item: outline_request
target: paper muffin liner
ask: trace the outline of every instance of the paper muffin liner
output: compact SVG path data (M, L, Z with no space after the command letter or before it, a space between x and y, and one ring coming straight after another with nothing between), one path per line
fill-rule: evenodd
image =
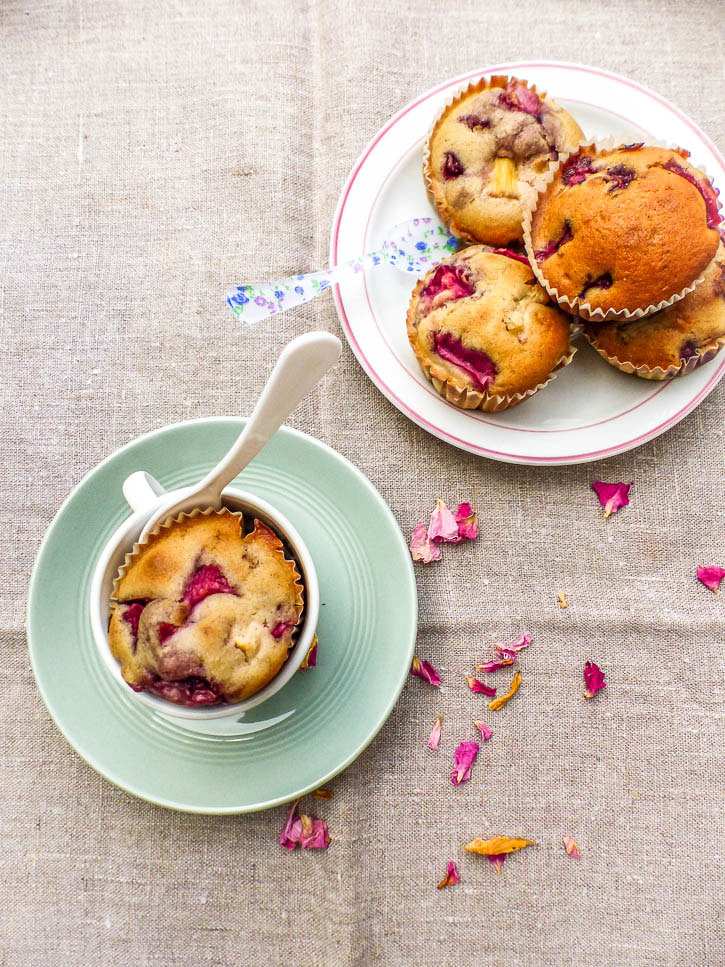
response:
M652 368L645 365L636 366L630 362L621 360L614 356L608 354L598 343L595 337L582 327L582 332L589 343L607 363L628 374L651 380L664 380L685 375L712 360L725 345L725 334L709 343L700 351L678 365L673 364L665 369L659 366Z
M490 77L482 77L456 89L433 121L427 133L423 151L423 177L427 190L432 198L439 217L448 224L452 234L459 238L475 243L480 240L454 224L452 217L444 196L435 184L431 176L430 161L430 143L436 129L443 117L454 104L471 94L478 93L493 88L504 89L511 80L522 84L542 99L547 97L546 93L537 89L536 85L516 77L504 75L494 75Z
M211 507L204 510L196 508L190 512L183 512L174 518L169 518L158 524L141 540L135 543L132 548L127 554L114 579L109 611L113 610L117 605L123 603L117 600L117 596L119 583L144 547L148 545L150 541L184 520L215 515L230 514L243 520L244 516L243 512L235 511L223 507L217 510ZM293 565L294 572L295 600L295 606L297 614L297 621L292 633L292 638L297 632L304 607L304 587L297 563L294 559L286 558L283 549L279 551L286 563ZM274 527L269 527L275 535L284 544L284 540Z
M548 282L536 258L531 235L532 219L540 199L546 192L560 167L574 154L583 148L592 147L598 155L620 147L623 140L612 137L600 140L585 139L570 151L561 153L556 161L551 162L548 169L529 188L526 198L522 198L523 214L523 238L525 251L537 280L555 301L567 312L595 322L618 320L631 321L649 316L678 302L695 289L703 280L705 270L689 285L668 299L637 309L603 310L577 298L572 299L559 293L557 289ZM679 146L652 139L642 142L644 147L654 147L674 151L680 150ZM692 164L688 159L689 163L707 178L719 197L719 191L713 184L704 167Z

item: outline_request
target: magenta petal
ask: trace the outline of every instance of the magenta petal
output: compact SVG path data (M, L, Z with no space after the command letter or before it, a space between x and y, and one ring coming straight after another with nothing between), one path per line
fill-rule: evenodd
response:
M496 688L484 684L477 679L470 676L466 676L469 687L472 692L486 695L490 697L496 697Z
M410 674L419 677L432 685L437 686L441 685L441 678L435 669L428 661L419 659L414 656L411 668Z
M280 834L279 842L286 850L294 850L295 846L298 841L298 833L293 833L294 818L299 800L296 800L291 807L288 814Z
M447 878L450 885L456 884L461 881L459 876L455 862L449 861L447 868Z
M451 773L451 782L456 786L470 779L471 770L479 750L479 745L475 742L464 742L459 744L454 754L454 769Z
M707 587L712 591L717 594L721 583L725 575L725 568L714 566L698 566L697 571L697 578Z
M512 665L516 660L517 656L515 652L510 652L506 651L501 653L499 658L490 660L482 664L476 666L477 670L487 673L493 672L503 667Z
M489 740L492 736L493 732L486 724L481 721L476 720L474 724L480 731L484 742Z
M605 517L608 517L629 503L629 493L632 483L627 484L621 483L606 483L598 481L592 483L592 488L596 492L601 504L605 511Z
M492 865L496 868L499 873L503 864L506 859L507 854L497 854L495 855L488 855L487 858Z
M593 662L587 661L584 668L585 690L585 698L591 698L600 690L606 687L604 674L600 667Z
M413 561L425 563L430 563L440 559L441 555L441 550L436 544L431 541L427 529L423 523L419 523L414 529L411 538L409 546Z
M457 523L459 537L471 540L475 539L478 535L478 521L477 516L472 509L470 503L460 503L456 511L454 517Z
M436 507L431 516L430 525L428 529L428 534L431 540L437 542L445 541L450 542L459 540L458 525L453 515L448 507L442 500L436 499Z
M310 817L304 816L295 821L300 824L302 829L299 840L302 849L326 849L329 845L330 839L327 825L322 820Z

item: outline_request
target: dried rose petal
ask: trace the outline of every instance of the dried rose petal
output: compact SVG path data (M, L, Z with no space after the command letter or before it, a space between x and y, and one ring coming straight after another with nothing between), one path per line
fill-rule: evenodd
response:
M484 694L490 697L495 697L496 693L496 688L485 685L478 680L470 676L465 676L471 692Z
M458 542L459 538L458 525L454 516L448 507L441 499L436 499L436 508L432 514L428 531L428 535L432 541L438 543L443 541L450 542Z
M287 850L294 850L298 842L302 849L326 849L330 841L327 825L321 820L303 814L295 817L299 799L291 807L281 832L279 842Z
M441 549L431 541L427 529L423 523L419 523L414 529L411 538L409 546L413 561L425 563L429 563L441 559Z
M460 879L455 862L451 861L448 863L446 875L438 885L437 889L442 889L449 886L454 885L460 882Z
M506 858L507 854L503 853L505 854L488 855L487 858L492 865L496 868L496 872L499 874Z
M421 660L414 656L410 672L413 675L421 678L432 685L437 686L441 685L441 679L439 675L432 665L427 660Z
M561 609L566 609L568 606L567 594L566 589L558 593L557 598L559 605Z
M521 672L517 671L514 676L508 692L506 694L494 699L489 705L489 709L493 711L497 711L501 709L518 690L522 679Z
M474 540L478 535L478 521L477 514L473 512L470 503L460 503L454 515L458 528L459 537Z
M592 487L595 491L605 512L604 515L607 518L624 506L628 505L629 501L628 496L632 483L627 484L621 483L606 483L598 481L592 483Z
M563 837L563 843L567 854L574 859L580 859L580 851L575 841L568 837Z
M303 670L317 666L316 665L318 642L317 634L313 638L312 643L306 654L304 659L300 666Z
M331 800L334 796L334 791L330 789L320 788L315 791L314 796L319 799L326 800Z
M725 575L725 568L717 566L698 566L697 571L697 578L707 587L717 595L721 583Z
M489 661L475 666L476 670L482 671L486 673L491 673L503 667L509 666L513 664L517 657L515 652L506 651L505 654L501 654L499 658L489 660Z
M502 655L508 652L518 652L530 646L532 642L532 634L524 633L513 642L506 645L494 642L493 647Z
M493 732L484 722L477 720L473 723L480 731L484 742L489 740L493 736Z
M497 836L485 841L479 838L465 845L465 850L472 853L489 856L496 856L516 852L530 845L537 845L533 842L522 838L502 836Z
M442 729L442 716L439 715L429 737L428 744L429 748L433 750L438 750L440 742Z
M451 782L457 786L470 779L471 770L479 750L479 745L475 742L465 742L460 743L454 753L454 769L451 773Z
M586 688L584 695L586 698L590 699L600 690L606 687L606 684L603 671L594 662L586 661L584 669L584 676Z

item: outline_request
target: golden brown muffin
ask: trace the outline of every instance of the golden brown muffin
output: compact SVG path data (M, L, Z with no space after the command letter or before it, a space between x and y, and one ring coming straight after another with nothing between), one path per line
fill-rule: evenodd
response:
M495 411L516 405L550 379L554 370L571 360L569 317L553 304L545 291L539 286L524 256L496 253L484 246L471 246L441 262L418 283L412 295L407 315L408 338L421 368L442 396L462 408Z
M424 176L442 218L450 223L450 231L466 240L502 245L522 238L522 188L534 181L562 151L571 150L584 136L572 117L558 105L524 81L495 76L473 84L446 108L434 126L427 146Z
M633 322L623 323L612 322L600 324L585 321L583 328L586 337L607 362L626 372L650 379L662 379L684 374L712 359L725 343L725 246L721 243L715 258L706 269L702 283L680 301L657 313Z
M605 313L644 310L677 296L696 281L715 255L719 242L718 226L720 219L716 194L705 175L686 161L686 152L636 144L599 152L594 145L583 146L563 162L536 202L531 219L531 235L526 254L537 263L539 278L551 293L567 299L573 310L586 317L595 309Z
M117 583L109 627L109 644L126 681L137 691L146 690L176 703L192 706L241 701L256 693L278 673L286 658L303 606L301 578L293 561L285 559L282 542L267 526L255 519L253 532L243 536L243 516L224 509L218 512L180 518L151 535L133 554Z

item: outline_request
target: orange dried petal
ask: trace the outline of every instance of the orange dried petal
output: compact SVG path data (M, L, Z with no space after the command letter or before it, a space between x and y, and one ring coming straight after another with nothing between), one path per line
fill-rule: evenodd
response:
M466 851L481 855L494 856L516 852L530 845L537 845L533 842L522 838L502 836L497 836L485 841L478 838L465 846Z
M489 703L489 709L493 711L500 710L517 691L521 683L522 677L520 671L517 671L514 676L508 692L504 695L499 696Z
M568 607L567 594L566 589L558 593L557 598L559 605L561 609L565 609Z
M316 790L314 794L316 798L326 800L332 799L334 795L334 791L330 789L321 788Z

